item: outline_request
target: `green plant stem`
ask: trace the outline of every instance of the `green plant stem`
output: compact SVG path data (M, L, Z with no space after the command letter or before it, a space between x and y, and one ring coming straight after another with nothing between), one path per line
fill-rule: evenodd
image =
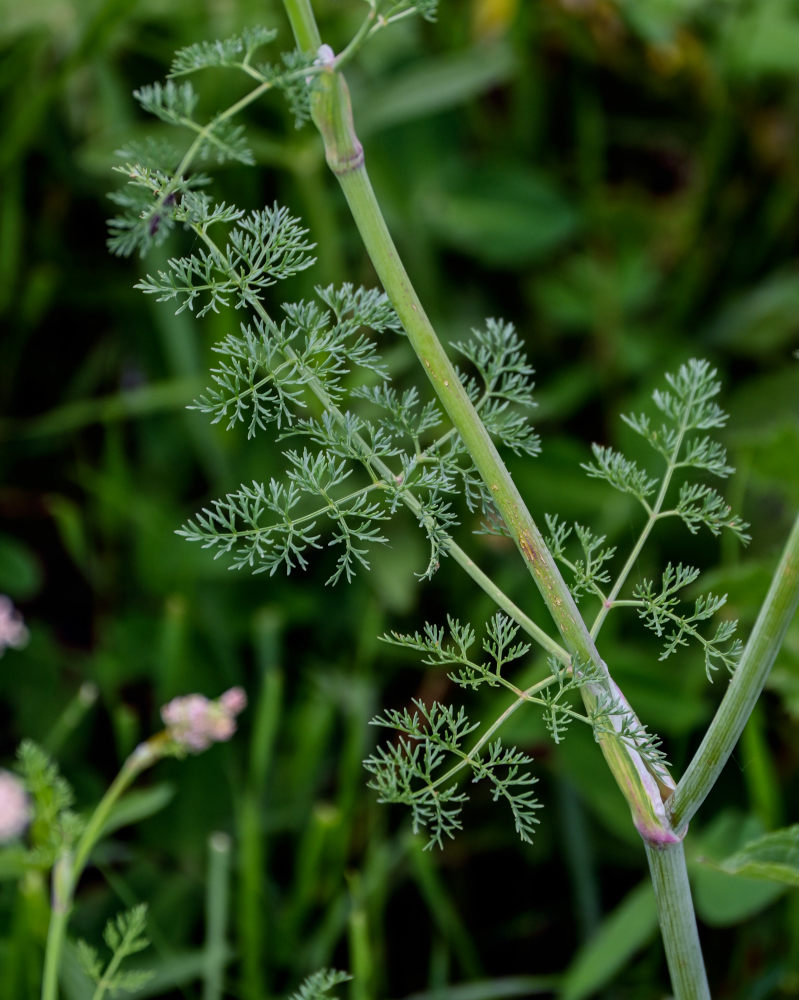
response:
M95 809L86 826L73 854L65 853L56 861L53 869L51 911L45 950L41 1000L58 1000L58 975L68 923L76 887L93 849L100 837L116 802L139 774L158 759L160 744L157 737L138 747L127 759L118 774Z
M205 963L203 985L203 1000L222 1000L224 972L227 948L225 940L229 906L229 883L231 844L229 835L217 831L209 839L209 854L208 881L206 895L206 928Z
M669 812L675 829L683 831L713 786L736 744L760 694L789 625L799 605L799 515L797 515L768 592L734 675L701 744L668 803Z
M627 712L628 707L611 676L537 527L422 307L392 240L365 169L363 150L355 132L346 81L332 66L317 77L311 94L312 114L323 138L327 162L340 184L373 265L446 412L462 438L544 600L576 668L591 664L600 679L582 686L581 692L589 713L610 698ZM658 841L673 840L662 799L673 791L674 785L665 769L645 760L638 749L612 732L597 735L609 766L632 811L634 821L642 836ZM309 0L283 0L299 47L306 51L318 51L321 41ZM635 729L643 730L630 709L628 720Z
M656 900L660 927L675 1000L711 1000L698 934L682 842L658 848L645 844Z

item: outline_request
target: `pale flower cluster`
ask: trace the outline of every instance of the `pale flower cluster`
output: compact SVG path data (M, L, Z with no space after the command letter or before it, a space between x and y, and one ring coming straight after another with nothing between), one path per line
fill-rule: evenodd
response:
M28 631L25 626L22 617L14 607L12 602L7 596L0 594L0 657L7 648L21 648L28 641Z
M0 770L0 843L11 840L23 833L29 822L31 817L30 803L23 784L19 778L7 770Z
M235 717L246 707L247 699L244 690L234 686L215 700L210 700L203 695L195 694L174 698L161 709L161 715L171 738L186 750L195 753L202 752L214 743L229 740L236 729Z

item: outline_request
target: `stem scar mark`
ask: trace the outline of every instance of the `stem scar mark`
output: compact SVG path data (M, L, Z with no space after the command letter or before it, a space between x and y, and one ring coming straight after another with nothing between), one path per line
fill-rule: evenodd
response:
M531 540L527 533L520 534L519 543L520 549L527 560L532 563L535 563L537 556Z

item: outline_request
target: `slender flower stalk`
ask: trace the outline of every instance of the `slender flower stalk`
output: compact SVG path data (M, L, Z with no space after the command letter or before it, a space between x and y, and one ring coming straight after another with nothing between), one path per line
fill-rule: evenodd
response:
M235 718L246 706L246 696L242 688L232 688L214 702L197 693L174 699L161 710L167 728L138 746L123 764L118 774L94 810L73 852L65 850L53 865L51 915L46 942L41 1000L58 1000L58 975L76 888L94 849L101 837L114 808L121 797L141 773L163 758L201 752L215 742L229 740L235 731Z
M127 759L91 816L74 852L66 851L57 859L53 869L51 901L51 913L45 950L41 1000L58 1000L58 976L75 890L93 849L100 837L115 804L141 773L163 756L168 740L164 734L159 734L137 748Z

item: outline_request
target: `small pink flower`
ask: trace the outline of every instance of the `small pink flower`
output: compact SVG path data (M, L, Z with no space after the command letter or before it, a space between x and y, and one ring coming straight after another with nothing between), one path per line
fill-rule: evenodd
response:
M31 818L30 804L22 781L12 773L5 770L0 770L0 843L14 839L23 833Z
M22 617L14 607L10 599L4 595L0 595L0 657L7 648L20 648L26 644L28 637L28 631L25 626Z
M247 699L244 690L240 688L232 688L214 701L196 693L173 699L161 709L161 715L171 738L189 752L198 753L210 747L214 742L228 741L236 730L235 716L245 709Z

